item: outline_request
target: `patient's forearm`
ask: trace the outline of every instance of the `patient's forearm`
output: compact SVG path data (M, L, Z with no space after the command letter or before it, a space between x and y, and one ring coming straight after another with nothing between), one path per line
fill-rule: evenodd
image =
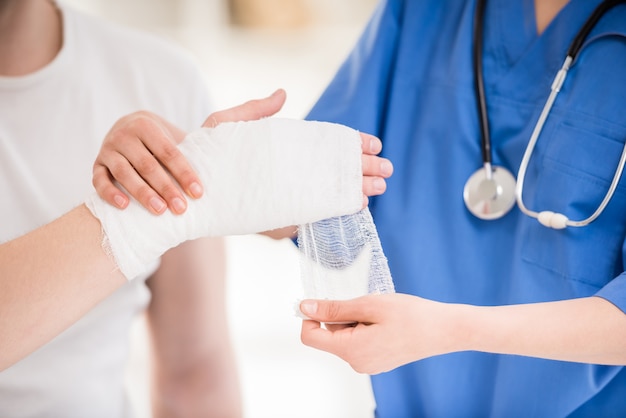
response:
M101 244L102 236L100 223L83 204L55 221L14 240L0 245L0 370L3 370L50 340L77 320L90 309L127 281L103 250Z

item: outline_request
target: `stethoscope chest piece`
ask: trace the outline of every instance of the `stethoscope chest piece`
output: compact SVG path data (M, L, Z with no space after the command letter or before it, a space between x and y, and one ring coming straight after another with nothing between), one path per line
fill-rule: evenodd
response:
M488 166L482 167L473 174L467 181L464 188L463 195L466 206L471 213L480 219L487 220L497 219L508 213L515 204L516 200L515 190L516 188L516 181L514 176L505 168L496 166Z

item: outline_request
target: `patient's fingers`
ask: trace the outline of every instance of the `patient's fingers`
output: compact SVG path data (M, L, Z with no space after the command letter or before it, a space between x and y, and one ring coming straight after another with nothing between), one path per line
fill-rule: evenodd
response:
M141 143L137 142L132 144L136 150L127 154L130 162L144 180L167 202L170 209L177 214L183 213L187 206L184 196L180 191L178 185L184 190L186 194L194 198L201 197L203 190L199 179L187 160L173 141L168 133L164 131L164 135L150 135L141 137ZM172 177L165 171L164 166Z
M196 174L176 146L184 133L174 126L149 112L137 112L119 120L107 135L94 165L93 176L93 183L99 195L107 202L123 209L128 205L128 197L113 181L117 181L133 197L154 214L163 213L168 206L175 213L179 214L184 212L187 206L186 200L178 185L191 197L196 198L202 196L202 186Z
M103 165L94 165L92 183L99 196L108 203L121 209L127 208L129 201L128 197L118 188L114 185L112 176L107 168Z

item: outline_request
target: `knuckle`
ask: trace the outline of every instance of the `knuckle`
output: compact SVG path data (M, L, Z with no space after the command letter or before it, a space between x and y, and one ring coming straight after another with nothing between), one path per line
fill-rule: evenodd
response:
M107 166L108 172L111 174L106 176L108 180L114 179L122 183L126 181L134 175L134 170L126 161L118 160L119 161L112 162ZM101 177L105 177L104 175Z
M360 374L374 374L374 369L358 362L356 363L350 363L350 364L354 371Z
M181 157L182 155L178 148L173 144L168 141L161 145L161 149L159 151L159 157L161 161L165 164L171 163Z
M180 171L175 177L178 179L181 184L185 184L186 185L191 183L194 181L196 181L196 177L195 173L192 169L187 166L181 170Z
M110 184L111 184L110 180L108 176L105 176L100 173L94 173L93 177L92 178L92 184L96 190L100 193L100 191L105 189L109 183Z
M92 184L96 191L100 192L103 188L104 187L103 180L102 176L96 173L95 172L92 178Z
M353 362L349 362L350 365L354 371L360 374L364 374L366 373L366 369L364 368L362 364Z
M330 319L333 319L338 318L341 312L341 307L338 302L334 301L328 301L330 302L326 303L325 310L325 316Z
M363 173L369 173L371 169L372 161L372 156L367 155L363 155L362 158L362 169Z
M167 183L165 184L159 188L159 192L163 197L167 199L175 197L178 197L180 194L178 188L171 183Z
M108 170L106 166L101 162L97 159L92 166L92 174L94 177L96 176L100 177L107 174Z
M151 156L141 156L136 163L135 169L139 172L145 176L150 175L157 171L160 166L156 160Z
M133 113L133 116L138 119L141 118L145 118L152 119L152 113L144 109L142 109Z
M113 203L114 201L115 196L118 190L113 185L109 184L110 185L106 185L102 186L101 190L97 190L98 193L100 197L101 197L109 203Z
M302 329L300 334L300 338L301 342L305 345L310 346L310 339L308 333L306 333L304 329Z
M120 127L120 128L112 130L107 136L102 146L101 153L106 152L114 151L118 145L122 143L128 135L128 131L126 127Z
M139 201L144 202L149 202L150 200L153 196L153 191L150 187L146 185L142 185L137 188L133 194L134 195L136 196Z
M130 126L137 130L143 131L151 129L154 126L155 122L153 118L151 113L141 110L134 113L133 116L134 116L130 122Z

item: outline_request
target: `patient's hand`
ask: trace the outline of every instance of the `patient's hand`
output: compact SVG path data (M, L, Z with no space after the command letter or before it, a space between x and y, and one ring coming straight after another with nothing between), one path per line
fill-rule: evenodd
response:
M186 133L155 114L141 110L119 119L106 135L93 167L93 184L100 197L110 204L122 209L127 207L130 198L114 183L114 179L125 188L128 193L154 214L162 214L168 207L175 213L183 213L187 206L184 195L168 174L164 167L169 171L189 196L197 198L202 195L202 187L199 179L176 145L184 139Z

